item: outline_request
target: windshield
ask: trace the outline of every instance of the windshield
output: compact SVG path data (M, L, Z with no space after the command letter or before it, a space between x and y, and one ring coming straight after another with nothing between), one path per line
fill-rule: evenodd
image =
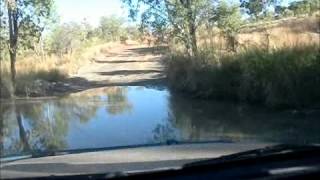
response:
M156 1L124 0L105 1L99 0L42 0L1 0L1 13L1 86L0 155L3 160L16 157L33 157L53 155L71 152L76 153L161 145L204 143L222 143L242 144L238 151L248 150L258 145L275 144L320 144L320 49L319 4L317 0L258 1L254 0L224 0L218 1L206 0ZM189 158L198 158L197 154L190 152ZM228 151L228 146L222 146Z

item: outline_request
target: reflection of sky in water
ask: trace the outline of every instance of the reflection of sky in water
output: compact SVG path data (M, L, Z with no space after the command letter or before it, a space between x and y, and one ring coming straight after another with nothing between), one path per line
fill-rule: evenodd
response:
M83 148L93 148L111 146L129 145L151 143L153 136L153 131L157 125L168 123L166 120L168 115L168 99L169 93L165 90L161 91L157 90L135 87L130 87L127 94L128 100L132 105L132 110L127 111L114 115L110 115L105 107L100 107L97 111L95 116L90 119L87 123L83 124L72 121L70 127L67 139L70 149Z

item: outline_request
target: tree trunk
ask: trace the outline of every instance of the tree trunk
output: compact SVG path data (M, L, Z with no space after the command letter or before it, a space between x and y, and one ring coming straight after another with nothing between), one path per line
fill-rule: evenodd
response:
M192 55L197 55L198 48L197 47L197 42L196 31L195 18L193 16L193 12L192 12L190 0L188 2L188 21L189 31L190 39L191 43Z
M193 21L190 25L189 23L189 29L191 41L192 55L197 55L198 50L197 45L197 43L196 30L195 25Z
M266 28L264 29L265 37L265 48L269 53L270 49L270 34Z
M198 50L197 45L196 28L196 24L193 9L192 11L191 0L186 0L184 6L187 10L187 19L189 35L188 40L189 42L187 43L190 43L191 49L190 55L194 56L197 55Z
M10 65L11 69L11 77L13 93L12 95L14 96L16 91L16 70L15 66L16 58L16 54L15 52L11 52L10 50L10 61L11 67Z
M16 91L16 70L15 66L16 58L17 47L18 33L18 14L16 6L16 2L15 0L10 3L9 2L7 8L8 10L9 37L10 45L9 47L11 67L11 72L12 90L13 88L12 96L14 96Z
M4 137L5 139L4 132L4 128L5 130L4 123L4 118L5 108L0 105L0 156L3 156L4 154ZM1 84L0 84L1 86L3 85Z
M227 40L229 48L232 52L236 52L236 39L234 34L227 34Z
M192 54L189 41L186 39L184 42L185 47L188 55L190 58L192 55Z

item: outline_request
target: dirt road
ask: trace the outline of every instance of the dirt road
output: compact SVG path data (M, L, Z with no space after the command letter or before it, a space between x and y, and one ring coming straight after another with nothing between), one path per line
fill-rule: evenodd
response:
M34 89L30 89L28 97L36 97L59 96L88 89L107 86L153 86L162 87L165 83L164 65L163 62L164 47L158 48L149 47L146 45L141 45L136 43L132 43L127 45L123 45L115 44L114 47L109 48L109 44L106 51L97 56L92 58L89 64L86 60L76 74L70 76L66 79L62 81L54 82L38 81L37 84L38 88Z
M111 86L134 85L145 85L143 86L163 84L165 76L164 73L164 66L162 62L163 57L158 51L154 51L154 49L144 45L130 44L132 45L125 45L113 48L106 53L92 59L90 63L86 64L79 69L78 73L70 77L66 84L70 87L65 91L74 91L87 89L96 87Z

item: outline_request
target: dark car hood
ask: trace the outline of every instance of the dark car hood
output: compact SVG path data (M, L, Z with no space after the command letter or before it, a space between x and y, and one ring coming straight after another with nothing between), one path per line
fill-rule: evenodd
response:
M114 172L142 171L167 168L175 168L182 167L184 164L199 160L213 158L236 153L254 149L261 148L272 145L271 143L217 143L191 143L189 144L181 144L166 146L136 147L138 148L117 149L94 152L90 152L43 157L18 160L11 162L1 162L1 178L11 178L34 177L56 175L54 176L65 175L88 174Z

